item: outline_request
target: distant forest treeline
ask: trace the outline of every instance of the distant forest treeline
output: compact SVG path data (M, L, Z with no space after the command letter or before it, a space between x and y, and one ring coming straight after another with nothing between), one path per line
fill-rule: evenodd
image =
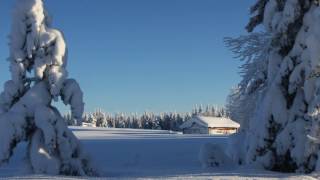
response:
M168 130L177 131L181 131L180 126L186 121L190 119L194 116L199 115L217 117L224 117L228 116L225 109L226 108L209 105L205 107L201 105L196 107L190 112L186 113L166 112L161 113L157 114L152 112L144 112L143 114L133 113L130 114L126 113L116 113L114 114L106 112L101 109L97 109L96 111L89 113L85 113L83 118L83 122L96 127L119 128L149 129ZM70 127L76 125L75 121L69 112L63 116Z

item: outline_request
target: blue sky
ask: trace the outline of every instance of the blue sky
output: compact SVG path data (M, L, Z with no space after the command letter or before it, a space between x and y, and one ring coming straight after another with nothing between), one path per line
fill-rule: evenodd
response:
M141 112L145 110L158 112L169 111L187 112L191 110L194 104L211 104L224 105L230 88L236 84L240 79L238 72L239 63L223 44L223 38L227 36L235 37L245 33L244 27L249 19L249 8L254 0L151 0L45 0L46 6L53 18L53 26L63 31L69 48L69 64L68 68L70 77L78 79L85 94L86 110L90 111L99 107L110 112ZM8 57L7 36L10 30L11 12L14 0L0 0L0 82L1 86L9 77L7 58Z

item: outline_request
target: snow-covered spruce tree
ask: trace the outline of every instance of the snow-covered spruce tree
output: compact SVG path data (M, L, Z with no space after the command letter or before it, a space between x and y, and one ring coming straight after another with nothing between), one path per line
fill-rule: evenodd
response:
M319 113L320 103L320 80L319 76L320 64L320 12L319 1L309 0L258 0L250 10L253 15L247 27L248 32L252 32L257 25L262 24L265 29L271 36L271 43L267 55L267 71L265 87L261 91L261 96L257 100L257 105L253 116L248 123L248 128L246 131L245 162L249 164L256 163L261 165L268 169L277 171L290 172L296 171L301 172L310 172L316 170L320 170L320 157L319 144L313 142L308 139L308 134L316 138L320 133L319 125L320 119Z
M62 117L56 108L51 105L52 99L57 100L60 96L64 103L71 105L72 117L81 123L84 105L82 92L77 82L72 79L67 79L67 70L66 72L67 58L66 45L62 33L55 29L51 28L49 17L44 9L42 0L18 0L13 15L13 21L10 37L10 70L12 79L6 82L4 86L4 91L0 96L0 164L7 162L11 156L14 148L19 142L24 141L30 142L27 150L31 167L35 173L42 173L72 175L94 175L95 173L91 167L87 156L83 151L78 140L68 128ZM26 72L33 72L35 75L30 75Z
M261 32L257 33L252 33L248 35L241 36L237 38L225 38L225 43L228 48L234 53L236 59L238 59L244 64L240 66L240 74L242 78L241 82L234 88L232 89L227 101L226 111L230 118L236 121L241 124L240 131L244 131L248 129L249 121L253 115L252 111L256 108L259 97L264 90L266 85L268 52L269 47L271 42L269 34Z

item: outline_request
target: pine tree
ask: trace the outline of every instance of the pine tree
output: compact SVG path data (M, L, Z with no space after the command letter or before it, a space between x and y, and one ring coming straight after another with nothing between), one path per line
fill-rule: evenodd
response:
M96 127L107 127L107 122L105 112L104 114L100 108L99 110L94 113L94 116Z
M72 116L70 112L66 113L63 117L68 126L75 126L77 124L76 120L72 118Z
M96 126L96 124L97 120L95 115L94 114L94 113L90 114L89 113L88 123L92 124L92 125Z
M319 124L320 90L319 66L320 52L320 9L318 1L304 0L258 0L255 5L251 8L252 17L247 27L248 32L252 32L256 26L262 24L267 33L271 36L271 43L266 45L268 50L265 56L266 70L263 87L259 86L259 94L256 99L256 107L252 110L253 116L246 125L248 127L245 131L246 135L246 157L244 158L246 163L258 163L271 170L290 172L296 171L301 172L309 172L320 169L319 145L308 139L308 134L315 135L320 134ZM260 83L255 82L253 87Z
M81 123L84 105L82 92L77 82L71 79L67 79L67 51L65 42L61 32L51 27L49 19L43 5L42 0L22 0L17 2L13 15L13 20L10 37L10 70L12 79L6 82L4 86L4 91L0 96L0 142L0 164L7 162L11 156L14 148L20 141L26 141L29 143L28 150L28 157L34 172L39 173L43 173L73 175L93 175L94 171L90 166L88 159L82 149L78 140L68 128L59 112L51 103L53 99L57 101L60 96L65 104L70 104L72 111L72 118L77 120L79 125ZM34 76L28 77L26 72L34 71Z

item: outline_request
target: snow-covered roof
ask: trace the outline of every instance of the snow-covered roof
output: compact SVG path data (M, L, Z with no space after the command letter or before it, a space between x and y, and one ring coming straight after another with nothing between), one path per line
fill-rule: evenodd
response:
M203 126L208 127L216 127L214 128L224 127L239 128L240 126L241 125L234 121L233 121L230 119L223 117L214 117L200 116L196 116L191 119L192 120L187 121L180 126L181 129L190 127L195 123L196 123Z

